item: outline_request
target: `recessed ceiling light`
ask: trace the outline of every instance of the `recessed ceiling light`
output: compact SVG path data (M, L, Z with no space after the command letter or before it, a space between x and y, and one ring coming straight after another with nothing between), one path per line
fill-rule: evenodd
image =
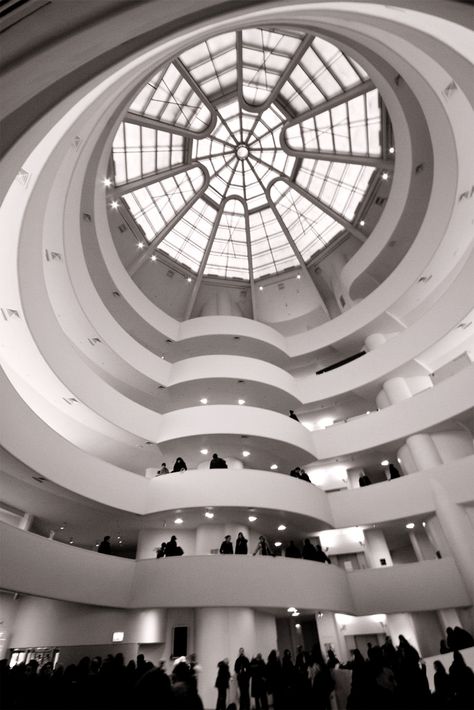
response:
M138 248L142 249L144 248L144 244L141 240L140 243L139 241L137 245L138 247Z
M411 522L409 523L407 523L405 527L410 530L414 528L415 527L415 523Z
M250 456L250 452L245 450L243 451L242 452L242 456L245 457L246 457Z
M392 146L391 146L388 151L391 155L392 154L395 152L395 148Z
M297 274L296 278L299 280L300 278L301 280L301 274Z
M112 182L110 178L106 177L107 178L104 178L102 182L103 182L104 186L109 187L111 186Z
M156 256L154 253L151 258L152 261L156 261Z
M262 291L263 291L263 286L259 286L259 290Z
M282 524L280 524L277 529L280 531L282 531L286 530L286 526Z
M364 226L365 224L365 220L361 219L363 220L360 220L359 224L361 225L359 226Z
M119 205L118 201L115 200L111 202L110 205L113 209L117 209Z
M426 527L427 524L424 520L422 523L422 527Z
M380 465L384 466L388 466L389 465L389 461L385 459L380 462Z
M206 398L201 398L200 401L200 403L204 405L208 403L208 399Z
M175 524L179 525L183 523L183 519L178 517L174 521Z
M276 470L278 469L278 465L277 464L273 464L270 466L270 470Z
M207 455L208 453L208 449L204 448L205 449L201 449L200 452L203 455Z
M274 544L275 547L278 547L282 546L282 542L280 541L276 541Z
M382 177L383 180L388 180L389 175L388 172L383 172L381 177Z
M301 629L301 624L297 623L295 625L296 630L297 629Z
M367 415L371 414L371 411L370 410L366 412Z
M245 404L245 400L243 399L238 399L238 403L239 405L243 405Z
M74 541L72 537L69 539L69 544L72 544L70 545L74 544Z
M300 615L300 612L296 611L295 610L292 614L293 617L296 617Z
M204 515L205 515L205 517L209 519L213 519L214 515L214 513L210 511L206 511Z
M191 283L192 282L192 278L191 277L187 277L187 279L186 279L188 283Z
M253 515L249 515L251 516L248 516L248 521L251 522L255 522L257 519L257 517Z
M297 611L298 610L294 607L289 607L287 610L288 613L292 613Z

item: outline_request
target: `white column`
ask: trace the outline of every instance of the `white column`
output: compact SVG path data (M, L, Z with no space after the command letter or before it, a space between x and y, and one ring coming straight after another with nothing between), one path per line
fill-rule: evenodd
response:
M446 628L449 627L453 628L456 626L462 626L459 615L456 609L442 609L437 612L439 621L445 635Z
M406 443L412 456L418 471L428 469L437 466L443 462L437 450L430 435L426 434L416 434L407 438Z
M393 405L410 398L412 395L407 383L405 379L401 377L396 377L388 380L383 384L383 390L386 394L391 405Z
M451 549L451 553L455 560L471 600L474 605L474 567L473 546L474 530L464 510L450 499L448 492L438 481L430 481L434 497L438 521Z
M316 613L316 620L321 649L326 658L325 647L326 644L331 644L334 648L335 653L341 662L349 660L349 653L344 635L341 632L336 622L334 613L329 611L324 611L321 616Z
M375 333L366 337L364 344L364 349L368 352L374 350L382 345L386 344L386 335L379 333Z
M28 531L30 530L33 522L34 517L33 515L28 513L24 513L19 523L18 527L23 530Z
M410 531L409 534L409 538L413 548L417 561L423 561L424 558L419 544L417 538L416 534L412 531Z
M390 552L385 539L383 531L376 528L369 528L364 530L365 544L364 551L369 568L377 568L383 566L380 561L381 559L385 559L386 563L386 566L392 566L393 564Z
M195 645L198 661L202 668L199 678L199 692L205 708L212 708L216 706L217 692L214 686L217 674L217 663L225 658L229 659L229 667L232 674L235 661L240 647L245 649L246 655L250 658L259 650L256 637L255 617L254 610L247 608L211 608L196 609L196 640ZM228 694L227 704L231 701L231 694Z

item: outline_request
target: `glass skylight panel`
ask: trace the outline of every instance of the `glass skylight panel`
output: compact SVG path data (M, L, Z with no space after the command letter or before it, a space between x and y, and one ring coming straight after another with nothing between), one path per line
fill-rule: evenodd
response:
M211 39L183 53L180 58L192 76L199 84L203 92L210 98L214 99L235 90L237 83L237 64L236 35L232 32Z
M160 72L151 79L146 86L138 95L130 107L131 112L151 118L171 126L175 126L199 133L209 126L211 119L211 113L209 109L178 70L172 63L164 72Z
M149 242L198 273L206 248L210 251L201 273L226 278L249 278L248 243L250 239L254 278L260 278L299 265L292 243L306 261L344 229L337 219L353 220L376 168L353 162L360 157L381 157L381 112L378 92L374 89L348 100L345 92L365 82L369 76L361 66L324 38L272 29L255 28L218 35L187 51L159 70L133 100L126 120L119 126L112 147L116 186L133 182L123 198ZM272 94L275 100L260 113L244 107L241 100L259 108ZM299 158L288 154L284 145L299 153ZM237 72L237 54L241 53L241 72ZM332 109L324 107L328 98L334 98ZM182 172L170 177L168 173L182 166ZM250 231L246 232L245 211L249 216ZM214 223L224 203L218 226ZM322 207L333 212L335 219L326 214ZM133 189L135 180L141 180L139 189Z
M171 257L187 266L194 271L198 271L207 244L211 233L216 216L216 210L200 198L186 212L182 218L161 242L158 246Z
M242 31L242 70L243 84L242 88L243 96L246 102L256 106L260 105L266 101L300 44L301 38L293 37L273 31L258 29L250 29Z
M177 215L201 188L204 182L204 177L201 169L197 167L174 176L169 177L150 185L133 191L123 196L133 217L142 228L148 241L152 241L156 234L164 228L169 221Z
M249 225L254 277L258 278L268 274L273 274L296 265L298 261L292 248L282 230L275 215L271 209L268 208L249 215Z
M303 160L296 179L297 184L349 221L353 219L356 209L367 189L371 177L375 169L368 166L323 161Z
M115 169L115 184L120 185L175 166L183 163L183 137L178 135L142 126L135 125L124 121L119 127L113 143L112 149Z
M297 150L347 153L354 155L363 155L380 156L381 149L379 135L381 118L377 91L373 90L330 109L289 127L286 132L286 138L290 147Z
M321 249L342 230L342 226L321 210L315 204L282 181L278 181L271 189L271 198L276 208L292 237L298 250L306 262L315 253Z
M345 89L347 89L360 83L360 78L353 66L341 51L334 45L319 37L317 37L314 42L313 45L327 67L330 67L333 73Z
M243 204L235 200L228 200L225 205L214 239L204 272L205 275L214 275L229 278L249 278L246 228Z

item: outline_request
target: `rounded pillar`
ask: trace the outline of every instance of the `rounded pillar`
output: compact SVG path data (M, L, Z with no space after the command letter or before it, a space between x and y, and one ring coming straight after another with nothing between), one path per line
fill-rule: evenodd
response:
M390 552L385 539L383 531L375 528L369 528L364 530L365 546L364 551L369 568L376 568L384 566L392 566L393 564ZM386 563L382 562L383 559Z
M372 351L386 343L386 335L379 333L375 333L366 337L364 344L364 349L368 352Z
M240 647L244 647L246 655L249 659L258 651L257 644L255 616L254 610L247 608L211 608L196 609L196 641L195 645L198 661L202 669L199 675L199 692L205 708L211 708L216 706L217 692L214 686L217 674L217 663L225 658L229 659L229 670L233 674L234 665ZM236 702L235 691L235 686L231 681L231 687L228 693L227 705L231 702Z
M410 398L412 395L407 383L405 379L401 377L396 377L388 380L383 384L383 390L386 394L390 404L393 405Z
M442 460L438 451L435 446L431 436L427 434L416 434L407 438L406 443L416 466L416 470L419 471L431 468L441 464Z

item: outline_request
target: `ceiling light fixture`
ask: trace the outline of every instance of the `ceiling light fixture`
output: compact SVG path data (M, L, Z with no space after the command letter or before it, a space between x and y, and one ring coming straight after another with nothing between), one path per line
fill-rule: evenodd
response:
M257 519L257 517L253 515L249 515L251 516L248 516L248 521L251 522L255 522Z
M411 522L409 523L407 523L405 527L410 530L414 528L415 527L415 523Z
M206 405L208 403L208 399L206 398L201 398L200 401L201 404Z
M278 547L282 546L282 542L280 541L276 541L274 544L275 547Z
M205 517L209 519L213 519L214 517L214 513L210 511L206 511L204 515L205 515Z
M104 178L102 182L103 182L104 186L109 187L111 186L112 182L110 178L106 177L107 178Z
M280 524L277 529L280 531L282 531L286 530L286 526L282 524Z
M389 147L388 151L390 154L394 154L395 150L396 149L392 146L390 147Z
M380 462L381 467L382 466L387 466L389 465L389 461L386 459L385 459Z
M191 277L187 277L187 279L186 279L188 283L191 283L192 282L192 278Z
M297 623L295 625L296 630L297 629L301 629L301 624Z
M200 452L202 455L207 455L208 453L208 449L206 448L203 449L201 449Z
M246 457L250 456L250 452L245 450L243 451L242 452L242 456L245 457Z
M300 615L300 612L296 611L295 610L292 614L293 617L296 617Z
M178 517L174 521L175 524L179 525L183 524L183 519Z
M151 258L151 259L154 263L157 259L156 255L152 255Z
M360 220L359 224L360 226L364 226L365 224L365 220L361 219L363 220Z
M118 201L115 200L111 202L110 205L113 209L117 209L119 206L119 205Z
M383 172L381 176L383 180L387 181L389 176L388 172Z
M296 278L299 280L301 279L301 274L297 274Z
M238 399L238 403L239 405L243 405L245 404L245 400L243 399Z
M143 249L144 248L144 244L141 240L137 245L139 249Z
M287 610L288 613L292 613L297 611L298 610L294 607L289 607Z
M259 290L262 291L263 291L263 286L259 286Z
M277 464L273 464L270 466L270 470L276 470L278 469L278 465Z

